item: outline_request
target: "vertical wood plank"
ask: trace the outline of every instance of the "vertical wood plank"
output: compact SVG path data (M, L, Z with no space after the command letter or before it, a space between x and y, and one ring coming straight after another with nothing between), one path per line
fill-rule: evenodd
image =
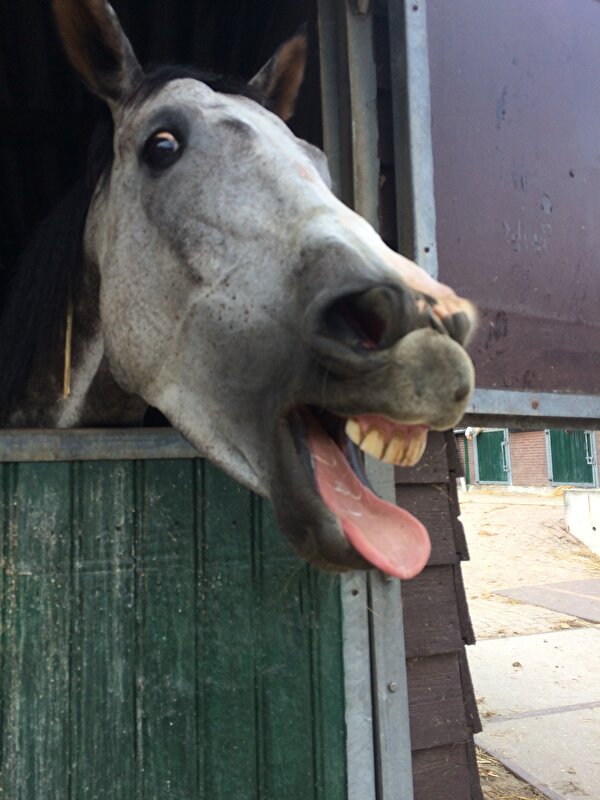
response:
M70 496L69 466L65 464L24 465L4 468L3 541L4 582L2 646L3 660L2 701L2 756L3 796L23 800L34 800L41 797L69 797L69 630Z
M301 797L311 800L316 796L315 767L313 757L312 727L313 709L311 693L311 670L309 626L312 609L308 581L308 568L297 560L276 527L270 507L264 504L257 532L259 537L260 558L258 593L261 600L259 637L261 645L261 657L258 674L259 690L262 700L264 761L263 765L264 797L272 800L283 797Z
M347 800L347 776L345 714L344 663L342 640L342 618L340 576L322 573L310 568L311 596L313 600L313 618L311 627L312 683L314 717L315 761L317 794L318 800Z
M260 797L257 770L258 752L256 721L255 674L256 647L254 617L255 600L253 582L252 539L253 499L249 493L210 465L205 463L201 537L199 542L200 559L203 569L199 588L203 647L200 658L198 681L202 717L199 735L204 751L204 797L208 800L253 800Z
M8 713L8 693L10 669L10 654L7 653L9 640L8 627L10 620L10 594L7 590L10 569L8 541L12 492L12 474L15 466L7 464L0 463L0 706L3 722L0 728L0 797L4 796L4 774L6 766L11 733L7 725Z
M136 624L137 632L136 673L137 759L139 797L143 800L158 798L189 800L198 796L196 721L196 618L195 473L193 460L183 461L147 461L136 464L137 504L136 551Z
M75 608L72 705L73 709L73 781L72 796L89 800L123 800L136 797L135 762L136 753L135 702L134 692L135 622L133 567L134 549L134 513L135 503L133 462L85 462L76 466L77 486L74 523L77 534L75 571Z

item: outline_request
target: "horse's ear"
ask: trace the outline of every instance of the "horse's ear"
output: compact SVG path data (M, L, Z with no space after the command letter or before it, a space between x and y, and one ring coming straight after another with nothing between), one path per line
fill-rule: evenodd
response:
M304 76L306 60L307 42L306 33L302 31L282 44L272 57L250 81L250 85L261 93L267 106L286 122L293 115L296 101Z
M51 0L61 38L71 63L92 91L112 106L117 105L139 84L143 73L113 9L106 0Z

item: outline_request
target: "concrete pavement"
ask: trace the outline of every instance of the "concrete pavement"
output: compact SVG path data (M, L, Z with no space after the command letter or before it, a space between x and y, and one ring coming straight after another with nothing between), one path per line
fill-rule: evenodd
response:
M484 729L477 742L509 768L553 800L600 800L600 626L593 621L600 598L600 561L565 530L563 498L502 494L487 495L471 493L460 495L463 518L472 561L464 565L465 582L478 643L470 652L469 659Z

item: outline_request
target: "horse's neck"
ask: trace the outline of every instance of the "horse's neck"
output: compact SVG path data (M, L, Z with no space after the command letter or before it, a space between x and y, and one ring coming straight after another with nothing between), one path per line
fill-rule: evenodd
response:
M125 393L118 385L111 374L104 350L104 342L101 334L98 330L87 341L83 342L71 371L69 392L65 398L64 386L54 410L55 415L54 426L59 427L125 425L137 424L141 421L146 407L140 398Z
M90 270L73 302L72 332L70 347L66 338L67 321L65 313L64 335L58 337L58 342L45 363L36 365L22 395L21 401L10 416L8 422L11 427L74 427L118 425L136 425L142 420L146 405L140 398L126 393L118 385L111 374L105 352L98 311L98 282ZM70 352L71 368L66 368L68 348Z

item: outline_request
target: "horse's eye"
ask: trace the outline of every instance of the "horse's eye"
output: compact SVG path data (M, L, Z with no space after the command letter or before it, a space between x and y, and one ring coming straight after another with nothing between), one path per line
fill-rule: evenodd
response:
M151 135L144 145L142 156L143 161L154 170L163 170L171 166L180 156L183 148L176 135L169 131L164 130L160 130Z

